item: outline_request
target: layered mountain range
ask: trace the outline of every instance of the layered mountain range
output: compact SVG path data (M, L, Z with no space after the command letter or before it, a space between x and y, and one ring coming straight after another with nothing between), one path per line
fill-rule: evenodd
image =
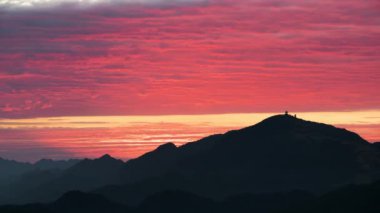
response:
M245 194L264 194L291 193L299 190L314 196L319 196L352 184L370 184L380 179L380 151L378 143L373 144L369 143L355 133L329 125L304 120L288 115L277 115L268 118L255 125L221 134L209 136L200 140L177 147L171 143L163 144L156 149L137 158L124 162L105 155L98 159L88 159L62 162L42 161L39 168L31 164L0 160L2 188L0 195L0 204L23 204L37 202L53 202L68 191L77 190L100 196L110 202L125 206L140 206L155 194L167 191L183 192L199 197L216 201L222 201L234 196Z

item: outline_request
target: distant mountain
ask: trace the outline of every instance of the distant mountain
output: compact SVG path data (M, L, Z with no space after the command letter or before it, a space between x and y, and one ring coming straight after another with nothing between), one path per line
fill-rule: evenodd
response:
M0 157L0 185L8 184L12 179L14 177L21 174L31 170L33 166L29 163L24 163L11 160L7 160Z
M12 181L19 176L28 172L31 172L35 170L63 170L68 168L79 162L80 160L75 159L65 160L59 160L43 159L33 164L31 163L22 162L18 162L13 160L7 160L0 157L0 185L6 181Z
M101 186L112 184L120 184L121 182L119 173L124 165L123 161L115 159L108 155L105 155L100 158L92 160L90 159L84 159L58 174L42 172L37 173L35 179L44 179L46 180L38 183L28 187L22 187L30 182L27 180L21 181L11 186L15 189L11 190L16 192L8 203L19 203L42 202L48 202L52 201L68 191L75 190L89 190Z
M164 191L184 191L200 196L219 200L233 195L242 194L283 193L299 190L321 194L348 184L356 183L361 184L370 183L380 178L380 152L376 145L370 144L355 133L329 125L302 120L289 115L277 115L266 119L256 125L238 130L230 131L224 134L213 135L191 143L178 147L171 143L163 144L156 149L137 158L124 163L107 155L95 160L83 160L64 170L57 175L44 174L47 180L28 189L15 194L13 202L21 203L43 201L51 201L57 198L65 192L72 190L81 190L102 195L112 201L135 206L140 205L147 196Z
M71 167L81 161L76 159L64 160L57 160L44 159L37 162L33 164L29 163L23 163L15 161L0 159L0 176L3 179L0 179L0 203L4 203L15 202L26 196L25 193L60 176L63 172L65 170Z
M82 160L77 159L61 160L42 159L38 161L32 166L36 169L44 170L55 169L64 170L69 168L80 162Z
M57 180L61 185L64 183L71 186L72 188L84 190L103 185L112 184L119 184L122 182L120 174L121 169L124 165L123 161L111 157L111 156L107 154L99 158L93 160L87 159L83 160L66 170L59 180Z

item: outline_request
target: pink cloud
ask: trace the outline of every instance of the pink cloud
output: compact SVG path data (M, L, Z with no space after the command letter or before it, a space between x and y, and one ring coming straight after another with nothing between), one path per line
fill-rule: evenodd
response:
M207 3L160 6L133 5L113 7L104 5L79 11L58 8L40 11L2 11L0 18L0 117L27 117L69 115L152 114L181 114L280 111L285 107L294 111L333 111L377 108L380 104L380 98L377 93L380 83L378 72L380 65L380 26L379 5L377 1L299 1L295 0L279 1L259 1L239 0L235 1L211 1Z

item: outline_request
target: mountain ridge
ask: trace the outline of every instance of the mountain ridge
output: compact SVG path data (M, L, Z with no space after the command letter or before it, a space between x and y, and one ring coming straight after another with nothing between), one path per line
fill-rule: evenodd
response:
M295 190L304 190L319 194L350 183L369 183L380 178L380 151L355 133L330 125L303 120L289 115L274 115L254 125L237 130L232 130L225 133L208 136L196 141L188 143L178 147L171 143L162 144L154 150L134 159L125 162L117 160L106 154L95 160L85 159L65 170L58 176L28 192L21 203L33 201L50 201L66 191L73 190L82 190L104 195L107 199L123 203L134 205L139 203L150 194L166 190L184 190L202 196L219 199L236 194L247 193L264 193L285 192Z
M325 124L307 121L288 115L276 115L262 121L255 125L221 134L206 137L194 142L188 143L178 147L169 149L165 155L160 155L160 148L127 162L124 168L123 179L128 184L122 189L105 189L104 194L115 199L112 195L112 190L121 196L131 197L134 192L143 191L147 194L167 188L188 190L194 193L210 197L219 197L246 192L267 193L278 191L290 191L296 189L311 191L315 193L322 193L343 185L351 183L368 183L379 178L380 159L379 152L357 134L344 129ZM102 188L95 192L102 193Z
M371 184L357 185L348 185L322 195L316 196L306 192L300 191L294 191L285 193L263 194L240 194L228 197L222 200L215 200L197 195L186 191L176 190L167 190L152 194L148 196L138 206L130 206L120 203L112 201L101 195L92 193L87 193L79 191L69 191L51 203L45 204L10 205L0 206L1 213L30 213L34 212L45 213L89 213L97 212L120 213L139 213L162 212L172 213L181 212L189 213L194 212L207 213L212 212L225 213L230 212L247 213L251 212L270 213L302 213L307 212L316 213L323 212L346 213L354 213L358 212L367 213L377 213L380 209L377 199L380 195L380 181Z

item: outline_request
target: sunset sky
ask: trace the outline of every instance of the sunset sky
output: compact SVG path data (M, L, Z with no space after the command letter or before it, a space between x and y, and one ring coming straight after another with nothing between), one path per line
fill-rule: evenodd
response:
M370 142L380 141L380 2L376 0L196 0L0 0L0 157L26 161L33 161L43 158L62 159L76 157L97 157L106 153L122 159L133 158L166 142L174 142L178 145L209 135L254 124L268 116L288 110L302 118L336 125L356 132Z

